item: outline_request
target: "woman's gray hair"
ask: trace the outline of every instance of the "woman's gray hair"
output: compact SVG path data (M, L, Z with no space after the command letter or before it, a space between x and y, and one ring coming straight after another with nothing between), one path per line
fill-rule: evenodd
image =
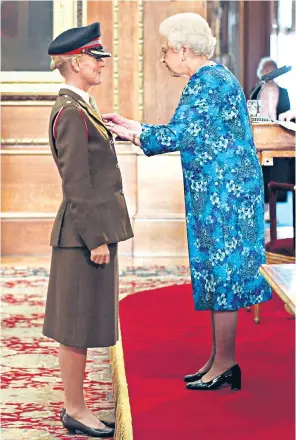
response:
M159 29L160 34L168 40L168 45L174 49L179 50L183 46L189 47L195 55L205 55L208 59L212 57L216 43L216 39L212 35L211 29L206 20L196 13L180 13L167 18L161 22Z
M257 72L257 77L260 79L262 75L262 71L264 67L265 64L269 63L275 66L274 67L276 70L277 68L277 64L272 58L268 57L265 57L261 59L258 65Z

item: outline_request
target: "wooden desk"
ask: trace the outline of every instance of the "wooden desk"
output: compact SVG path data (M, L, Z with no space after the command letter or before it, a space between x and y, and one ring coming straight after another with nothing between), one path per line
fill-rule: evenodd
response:
M259 159L261 165L272 165L273 163L272 159L280 157L284 158L296 157L295 148L295 134L293 131L285 129L277 124L271 124L257 123L252 125L252 129L255 143Z
M269 284L278 295L282 299L286 306L286 308L290 313L295 314L296 304L296 264L274 264L270 265L264 264L260 268L261 273Z

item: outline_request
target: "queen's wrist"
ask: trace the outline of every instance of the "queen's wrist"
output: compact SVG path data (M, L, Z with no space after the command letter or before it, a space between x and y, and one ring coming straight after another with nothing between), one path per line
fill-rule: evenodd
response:
M130 141L135 144L137 144L138 133L134 131L130 131Z

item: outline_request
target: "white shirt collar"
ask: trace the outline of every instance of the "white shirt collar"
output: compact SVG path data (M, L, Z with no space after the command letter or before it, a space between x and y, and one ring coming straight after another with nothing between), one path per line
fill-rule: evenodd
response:
M90 105L90 97L88 93L81 89L75 86L67 84L64 84L62 87L70 90L77 94L86 102Z

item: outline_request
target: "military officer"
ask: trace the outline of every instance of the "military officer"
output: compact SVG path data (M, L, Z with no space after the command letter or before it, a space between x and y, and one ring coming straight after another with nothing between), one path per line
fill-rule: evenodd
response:
M50 44L48 52L51 57L51 68L59 70L65 81L65 85L61 89L51 113L49 124L49 138L52 154L61 177L63 193L63 198L55 220L51 235L52 257L47 297L43 334L59 342L59 363L65 392L65 405L60 417L63 424L72 434L79 431L93 437L113 437L114 425L104 424L87 408L83 395L83 381L88 347L106 347L114 345L118 338L118 280L117 243L131 238L133 234L123 192L121 175L114 146L112 135L105 125L88 92L90 87L101 84L105 58L112 56L103 48L99 23L94 23L88 26L70 29L62 33Z

